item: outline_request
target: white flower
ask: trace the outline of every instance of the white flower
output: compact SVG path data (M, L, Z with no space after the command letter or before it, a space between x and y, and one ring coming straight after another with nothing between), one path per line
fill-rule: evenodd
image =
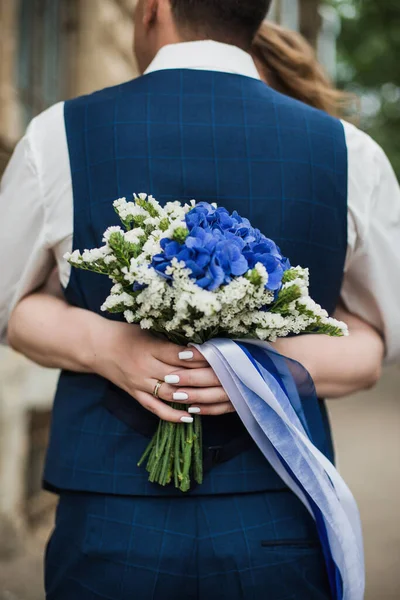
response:
M195 332L192 326L188 325L184 325L183 328L184 331L186 335L189 339L194 337L195 333Z
M124 292L115 294L111 293L103 304L101 308L102 312L109 310L111 310L118 306L132 307L134 304L134 299L128 293Z
M134 203L131 202L126 204L123 208L120 213L121 218L125 218L129 216L135 217L140 216L147 216L148 214L146 210L140 206L139 206Z
M149 216L145 219L144 223L146 226L150 226L156 228L160 225L160 223L161 219L158 217L153 217Z
M151 329L154 323L153 319L142 319L140 322L140 327L143 329Z
M123 292L123 288L122 285L118 283L119 284L115 284L111 289L111 295L115 295L120 294Z
M125 221L129 216L133 217L142 216L148 216L147 211L143 208L139 206L134 202L127 202L125 197L114 202L113 205L121 219L121 220Z
M300 298L295 302L299 305L310 311L317 317L324 318L328 318L328 313L309 296Z
M298 278L284 284L282 287L283 290L286 289L293 287L297 287L300 291L302 296L306 299L307 299L308 295L308 287L306 283L302 278L298 277Z
M134 301L133 297L129 294L125 292L119 294L118 297L121 304L123 304L128 307L133 306L134 302Z
M187 209L185 204L184 207L181 203L177 202L168 202L165 206L164 210L166 219L167 217L171 222L175 220L179 220L179 221L184 223L185 215L188 211L188 207Z
M164 238L173 239L176 230L181 228L187 230L187 226L185 221L184 218L180 217L177 219L171 219L169 228L164 232L162 232L161 238Z
M147 199L148 203L157 211L160 216L163 215L165 215L165 211L164 210L159 203L154 197L150 195Z
M330 324L331 325L341 330L344 337L350 336L349 335L349 330L347 324L343 322L337 320L333 318L324 318L322 319L322 323Z
M134 311L128 310L127 309L124 313L124 317L127 322L130 323L134 323L135 321L135 316L133 312Z
M141 243L141 238L145 237L145 233L143 229L139 228L136 228L131 230L124 233L124 239L128 242L136 245Z
M79 250L75 250L75 251L71 253L67 252L68 253L64 254L64 259L71 263L73 263L78 264L82 262L82 258L80 253Z
M268 283L269 275L267 270L263 264L261 263L256 263L255 268L256 272L260 275L263 287Z
M126 199L125 197L122 198L120 198L114 201L113 204L114 208L118 209L119 208L127 204Z
M164 208L165 211L168 216L176 210L179 210L181 207L181 205L179 201L174 201L176 202L167 202Z
M90 250L85 250L82 255L82 258L83 262L90 264L103 260L108 253L109 249L105 247L101 247L103 248L97 248Z
M119 233L123 235L124 233L120 226L111 226L104 232L103 239L104 242L108 242L110 238L110 236L114 233Z
M160 241L155 238L156 237L150 236L147 241L143 244L142 254L151 258L156 255L160 253L161 253L162 249L161 248Z
M110 254L104 257L104 262L107 266L108 265L114 262L117 262L117 257L112 254Z

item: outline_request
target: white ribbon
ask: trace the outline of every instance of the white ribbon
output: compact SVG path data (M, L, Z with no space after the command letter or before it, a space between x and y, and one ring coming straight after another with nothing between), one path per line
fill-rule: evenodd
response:
M298 496L314 518L313 513L304 490L319 508L324 519L332 557L341 574L343 586L343 594L340 600L364 600L365 574L362 530L359 512L354 497L334 466L312 443L285 393L273 377L257 362L257 369L243 350L233 340L215 339L197 347L206 359L220 380L244 425L264 455L289 488ZM277 456L278 452L300 484L296 482ZM269 346L262 342L245 340L268 350Z

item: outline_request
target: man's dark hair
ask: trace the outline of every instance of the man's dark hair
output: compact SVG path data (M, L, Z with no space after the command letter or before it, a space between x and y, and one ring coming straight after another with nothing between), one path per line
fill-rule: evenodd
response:
M257 31L265 17L273 0L170 0L174 16L178 25L199 37L205 37L219 41L236 44L245 47L249 47Z

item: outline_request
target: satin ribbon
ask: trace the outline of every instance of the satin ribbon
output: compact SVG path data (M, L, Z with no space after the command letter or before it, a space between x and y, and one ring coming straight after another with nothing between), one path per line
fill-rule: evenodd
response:
M337 600L363 600L365 587L365 572L362 530L358 507L352 494L337 470L313 443L305 418L300 396L315 399L315 390L306 371L299 364L292 361L288 362L273 350L267 343L249 340L236 342L224 339L214 339L200 346L195 345L214 370L246 428L263 454L290 489L297 495L315 520L324 555L333 598ZM302 386L307 388L306 393L298 393Z

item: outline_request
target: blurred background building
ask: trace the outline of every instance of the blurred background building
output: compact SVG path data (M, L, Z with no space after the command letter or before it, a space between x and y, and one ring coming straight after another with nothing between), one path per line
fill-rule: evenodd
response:
M133 0L0 0L0 175L5 167L13 148L33 117L59 100L79 95L132 78L137 74L132 53L132 24ZM4 348L0 348L0 556L17 552L27 526L41 517L52 498L41 493L41 470L46 445L51 406L58 373L36 368L24 359Z
M15 144L32 118L53 103L129 79L138 74L132 54L132 16L135 0L0 0L0 176ZM41 552L48 530L46 525L39 530L44 536L32 535L52 509L55 499L41 492L41 473L57 373L40 369L5 348L0 348L0 600L41 600ZM274 0L269 17L286 26L299 31L314 45L325 68L340 86L359 93L362 107L361 124L384 146L400 176L400 71L397 64L400 51L400 5L396 0ZM400 576L397 565L400 558L400 483L400 436L399 369L393 368L386 372L377 389L330 405L341 470L357 496L365 525L369 600L394 600L400 598Z

